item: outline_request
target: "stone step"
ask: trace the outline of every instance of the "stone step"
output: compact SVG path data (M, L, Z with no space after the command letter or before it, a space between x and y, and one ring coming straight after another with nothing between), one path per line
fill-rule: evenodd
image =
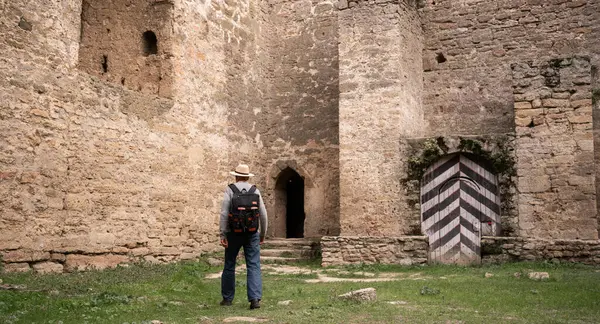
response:
M316 247L314 247L307 245L295 246L280 244L274 244L266 243L261 246L261 250L289 250L308 251L312 251L316 249Z
M261 256L270 257L298 258L305 258L309 259L313 257L315 253L311 250L307 249L261 249Z
M303 249L308 249L310 250L314 248L319 244L317 240L303 239L266 239L263 248L268 249L298 249L296 248Z
M261 263L270 264L274 264L272 263L278 264L295 263L307 260L310 260L308 259L303 258L283 257L263 256L261 256Z

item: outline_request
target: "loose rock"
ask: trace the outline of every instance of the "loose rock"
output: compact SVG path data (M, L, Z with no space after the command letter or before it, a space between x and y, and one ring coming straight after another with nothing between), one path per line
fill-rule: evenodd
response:
M374 288L364 288L366 289L362 289L354 291L341 295L337 296L340 298L346 300L352 300L360 302L373 301L377 300L376 289Z
M264 318L244 317L231 317L223 320L223 322L227 323L240 322L266 322L269 320Z
M209 258L208 257L207 262L209 265L214 267L223 266L224 263L223 260L218 259L214 258Z
M389 301L386 303L393 305L406 305L409 304L405 301Z
M549 279L549 274L546 272L530 272L528 275L530 279L539 280Z

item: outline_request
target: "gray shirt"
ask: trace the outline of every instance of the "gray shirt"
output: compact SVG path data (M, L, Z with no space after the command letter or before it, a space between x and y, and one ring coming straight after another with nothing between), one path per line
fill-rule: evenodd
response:
M228 215L230 210L231 200L233 196L233 192L228 186L225 191L220 215L220 233L221 239L225 238L225 234L230 231L228 221ZM259 195L260 203L259 209L260 217L260 223L259 230L261 239L262 237L263 239L267 231L268 225L268 221L266 209L261 195L259 190L254 191ZM245 190L248 191L253 186L247 182L239 182L235 183L235 186L241 191Z

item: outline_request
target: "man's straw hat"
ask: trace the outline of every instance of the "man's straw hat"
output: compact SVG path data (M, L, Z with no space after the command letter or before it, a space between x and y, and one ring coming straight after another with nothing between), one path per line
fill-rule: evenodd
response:
M230 174L235 176L244 177L253 177L254 175L249 172L249 166L245 164L239 164L235 169L235 171L231 171Z

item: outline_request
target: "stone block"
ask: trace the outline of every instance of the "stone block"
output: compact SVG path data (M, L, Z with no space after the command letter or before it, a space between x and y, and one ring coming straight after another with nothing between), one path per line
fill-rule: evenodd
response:
M556 108L569 107L570 105L570 100L566 99L543 99L542 102L543 107L550 108Z
M592 123L592 116L590 115L581 115L579 116L572 116L568 117L569 122L573 124L579 124Z
M179 257L180 260L192 260L197 258L198 257L198 253L181 253Z
M530 125L533 121L533 118L529 116L530 117L516 117L515 120L515 125L521 127L526 127Z
M354 291L344 294L337 296L341 299L346 300L350 300L359 302L363 302L376 301L377 297L376 290L375 288L365 288L358 290Z
M129 258L127 256L110 254L106 255L89 255L69 254L66 259L65 266L65 271L78 271L90 269L96 269L101 270L103 269L116 267L117 265L129 262Z
M65 254L52 252L51 255L50 260L53 261L63 262L66 261L66 257Z
M541 176L533 176L520 177L518 181L518 186L521 192L528 193L537 193L549 191L551 188L551 184L549 176L545 176L539 175Z
M532 103L527 101L528 102L523 101L525 102L515 102L514 105L514 109L531 109L532 107Z
M552 98L555 99L569 99L571 95L569 92L555 92L552 94Z
M571 107L576 108L578 108L586 106L592 106L592 99L583 99L579 100L571 101Z
M134 256L138 257L141 256L148 255L150 251L149 250L149 249L145 247L141 247L139 248L135 248L130 250L130 253Z
M161 263L161 261L155 257L151 255L146 255L145 257L144 255L144 260L149 263L153 264L157 264Z
M25 250L15 250L9 251L2 252L2 259L6 262L30 262L41 261L50 259L50 253L48 252L37 251Z
M4 271L8 273L15 272L26 272L31 270L31 269L28 263L7 263L9 264L4 264Z
M36 272L44 274L47 273L62 273L64 269L64 267L62 264L54 262L40 262L42 263L37 263L33 265L33 268Z
M515 116L521 118L527 117L531 117L540 116L544 114L544 109L542 108L539 108L535 109L530 109L518 110L515 112Z

